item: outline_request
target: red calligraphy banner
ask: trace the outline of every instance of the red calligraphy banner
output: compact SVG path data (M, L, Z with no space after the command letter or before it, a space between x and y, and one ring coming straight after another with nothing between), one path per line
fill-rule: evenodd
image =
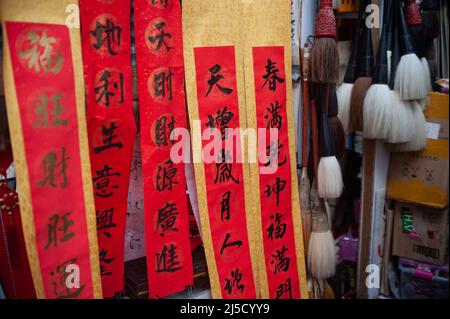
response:
M294 236L292 202L291 175L288 130L286 106L286 80L285 72L284 49L283 45L273 47L253 47L253 60L257 124L258 128L278 129L278 140L270 140L269 134L266 134L266 148L265 152L269 159L274 159L278 156L277 164L273 162L269 165L277 165L273 174L261 173L263 169L267 171L267 163L260 163L259 170L261 210L261 220L263 235L264 254L269 288L269 293L271 298L283 299L300 298L299 281L297 269L295 241Z
M6 28L9 45L24 146L34 220L36 244L45 298L94 298L95 292L91 270L90 248L81 164L78 118L76 104L74 74L70 37L67 27L63 25L34 23L6 22ZM66 280L73 271L79 274L79 284L72 287L66 284Z
M171 133L174 128L185 128L187 120L184 87L184 72L180 2L176 0L153 1L143 0L134 0L135 37L138 78L143 173L144 181L144 206L148 280L149 280L149 298L161 298L175 292L180 291L193 284L193 271L189 232L187 198L184 163L171 160L171 148L177 141L171 140Z
M248 239L245 206L243 166L239 160L241 147L240 134L236 131L232 133L226 129L240 129L237 85L236 80L235 49L232 45L223 47L200 47L194 48L194 53L196 73L198 109L202 132L206 132L214 128L219 130L222 138L222 149L220 154L207 154L205 146L210 142L203 139L204 157L211 156L215 157L214 162L204 163L209 219L215 259L223 298L255 298L256 296ZM225 147L234 138L234 148L231 150Z
M81 32L86 91L87 117L91 164L97 222L100 267L104 297L111 297L124 290L124 243L128 192L132 155L136 129L132 106L131 35L131 5L130 0L80 0Z

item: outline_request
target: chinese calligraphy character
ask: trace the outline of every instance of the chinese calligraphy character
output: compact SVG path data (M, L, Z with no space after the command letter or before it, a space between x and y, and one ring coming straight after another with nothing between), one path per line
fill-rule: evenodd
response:
M101 169L96 171L96 173L93 179L93 182L95 190L95 194L100 197L104 198L109 197L113 194L112 189L116 189L120 188L116 185L110 185L110 181L112 177L116 176L120 176L120 172L113 172L113 168L107 165L103 165L105 166Z
M221 249L220 250L220 255L222 255L224 250L227 248L234 246L235 246L238 248L240 248L242 246L243 242L240 240L235 241L231 242L228 242L231 236L229 233L227 233L222 245Z
M157 43L155 49L158 52L163 44L167 51L168 51L172 48L168 46L168 45L165 40L165 37L169 38L169 39L173 37L170 33L166 33L164 29L166 27L166 23L162 21L157 23L154 26L159 33L153 36L148 36L148 40L153 44Z
M37 183L37 186L43 186L48 184L52 187L56 188L57 186L55 180L61 177L62 179L60 186L64 189L67 185L67 179L66 175L67 161L71 158L66 156L66 149L62 146L61 153L61 159L58 163L57 158L57 154L54 152L50 152L45 156L43 160L44 172L44 178Z
M221 204L221 221L228 220L230 219L230 201L231 191L227 191L222 195Z
M263 117L267 120L267 129L274 128L281 129L282 125L282 117L278 112L279 109L281 109L281 106L278 101L275 104L271 103L271 106L265 109L271 114L267 114Z
M113 148L117 148L121 149L124 145L120 142L113 143L113 139L115 139L119 136L116 134L114 134L114 132L118 127L115 122L111 122L110 126L108 127L104 124L102 124L102 132L103 140L102 138L103 145L96 147L94 147L94 152L96 153L100 153L108 149Z
M215 185L217 182L221 183L225 181L229 181L230 179L237 184L239 184L239 177L237 180L232 174L232 163L229 163L228 158L225 157L230 154L225 154L225 150L223 149L222 148L222 153L219 159L218 163L214 164L216 165L216 176L214 181Z
M19 52L19 57L28 61L27 66L29 70L34 69L38 74L42 69L43 73L52 73L57 74L61 71L64 61L64 57L59 53L55 53L53 50L53 46L56 42L56 39L53 37L48 37L45 31L40 35L32 31L27 33L27 38L30 42L32 46L30 49L23 51Z
M266 230L268 234L268 236L270 240L283 238L284 235L286 231L287 226L286 223L282 223L281 221L284 215L280 214L278 212L274 215L271 215L270 218L272 222L268 228Z
M290 263L290 259L289 257L285 257L285 253L287 252L287 248L283 245L280 251L277 249L275 254L272 255L272 257L271 264L274 265L274 274L276 274L279 272L284 272L288 271Z
M169 116L163 116L156 120L155 127L155 142L157 146L166 146L169 144L169 140L172 144L175 142L170 140L170 135L173 130L174 130L175 124L175 120L173 116L167 117Z
M77 263L77 259L73 258L66 261L56 266L55 271L50 272L51 277L55 279L51 283L53 287L53 292L57 299L64 299L75 298L79 296L82 292L85 286L86 285L82 285L78 288L68 288L66 281L70 272L66 272L66 266Z
M264 165L266 167L272 167L273 163L277 162L278 166L282 166L286 163L287 159L285 155L283 162L279 162L278 161L279 157L280 159L280 151L283 146L283 144L278 143L280 142L274 143L276 142L271 141L269 146L266 147L266 154L269 159L268 160ZM278 145L278 147L275 146Z
M219 109L216 116L214 118L212 115L208 115L208 122L204 125L211 128L218 128L221 130L222 140L224 140L227 138L227 134L228 125L234 116L234 114L230 111L228 111L226 105L223 109Z
M242 293L243 293L244 289L244 284L240 284L243 275L240 271L239 268L235 268L237 269L231 271L231 278L226 278L226 284L224 288L224 290L230 295L232 292L234 287Z
M100 103L107 107L112 106L112 97L116 97L117 103L123 104L124 100L124 78L123 74L119 72L115 74L108 70L103 70L101 75L97 81L97 85L94 89L96 97L96 103ZM115 95L119 92L118 96ZM118 79L116 78L118 74Z
M153 81L154 85L154 93L155 97L159 97L166 98L171 101L173 97L172 92L172 80L174 75L172 71L168 69L166 74L166 71L162 71L155 74L154 75Z
M162 251L156 255L157 270L155 271L160 272L174 272L179 270L183 268L182 267L177 265L181 264L177 261L178 256L176 254L176 247L172 244L170 244L170 248L168 248L165 244L163 247Z
M101 276L109 276L113 273L109 271L106 271L106 265L108 265L116 259L116 257L108 258L107 257L108 251L104 248L102 248L99 254Z
M165 232L170 232L168 231L177 232L178 230L179 229L175 227L175 223L177 218L177 215L179 215L179 213L175 203L166 203L163 207L158 210L158 218L157 229L161 229L160 237L161 236L163 237Z
M113 220L114 208L110 208L108 209L100 210L96 210L96 218L97 230L99 231L103 231L103 233L107 238L111 238L111 234L108 230L108 229L116 227L116 224L113 223Z
M158 165L157 177L156 184L156 189L159 191L168 190L172 190L172 188L174 184L178 184L178 181L174 180L176 176L178 170L177 168L173 166L173 162L169 159L162 165Z
M117 55L118 51L114 51L113 45L114 46L120 47L121 37L121 27L114 24L114 22L107 18L104 25L100 21L96 21L95 30L90 30L90 34L95 37L96 42L92 44L94 48L98 50L106 44L106 48L110 55Z
M279 285L276 292L276 299L280 299L285 295L287 294L288 295L288 299L292 299L292 298L291 279L289 277L287 280Z
M208 81L209 88L208 89L205 96L206 97L208 96L214 86L215 86L223 93L228 95L232 93L233 91L232 89L220 86L218 83L220 81L224 78L224 76L218 73L222 68L219 64L215 64L214 66L209 69L211 78Z
M54 107L50 112L53 117L50 123L49 120L48 98L46 94L42 94L34 101L35 109L35 113L37 117L36 121L33 123L33 127L36 128L42 126L48 129L49 124L54 127L63 126L67 126L68 120L66 119L61 119L61 113L63 113L65 109L60 103L60 100L65 97L62 93L57 93L49 97Z
M60 216L57 214L55 214L48 219L49 223L47 226L48 232L48 241L45 247L46 251L50 246L58 247L58 241L63 243L69 240L75 236L75 232L68 232L69 228L75 223L67 217L72 213L68 212Z
M269 88L272 92L276 90L277 81L279 83L283 83L284 79L278 76L277 74L279 70L276 66L276 62L272 62L269 58L265 67L266 71L266 74L262 78L266 80L265 81L263 85L264 88L268 82L269 84Z
M286 181L282 180L279 176L278 178L277 176L276 181L273 185L266 185L266 188L265 192L266 196L270 197L273 194L277 195L276 196L276 204L278 207L279 203L279 198L280 192L284 190L286 185Z

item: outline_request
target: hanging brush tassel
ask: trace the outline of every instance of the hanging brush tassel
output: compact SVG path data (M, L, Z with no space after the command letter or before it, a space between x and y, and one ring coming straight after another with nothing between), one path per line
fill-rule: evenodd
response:
M339 78L339 54L335 38L336 34L336 22L332 6L332 0L320 0L320 7L316 19L316 39L311 52L311 71L312 81L318 83L329 83L336 84Z
M322 103L318 103L316 110L317 110L319 133L319 141L320 159L317 172L318 188L319 197L329 199L338 198L341 196L343 189L343 180L340 166L335 155L335 148L333 142L333 138L329 124L327 114L325 110L329 108ZM324 96L325 103L328 104L329 100L329 96Z
M317 279L326 279L331 277L335 274L336 264L336 250L334 238L329 226L328 217L323 203L320 199L314 187L311 191L312 205L312 231L308 248L308 268L310 273Z
M411 33L412 38L414 42L415 52L420 59L422 66L423 78L424 82L427 92L431 92L432 88L430 70L428 62L426 58L427 45L426 30L421 16L420 9L415 0L405 0L405 6L404 8L406 16L408 26ZM429 102L428 95L419 101L422 109L425 109Z
M389 149L394 152L414 152L423 150L426 146L427 142L426 123L426 120L421 107L417 101L411 102L412 114L413 121L411 126L413 126L414 130L412 135L410 141L406 143L394 144L389 144Z
M360 43L360 33L363 20L362 18L365 7L361 5L359 10L358 17L358 24L355 30L350 57L348 63L343 83L339 87L336 92L338 104L338 116L341 121L343 127L346 132L349 126L350 114L350 103L353 86L353 82L354 82L356 78L357 66L357 57L359 49Z
M358 131L363 131L363 109L365 97L372 83L373 69L373 52L371 30L370 28L364 27L363 40L358 56L358 76L354 84L351 96L350 107L350 114L349 131L353 132ZM365 0L364 4L365 6L369 3Z
M363 128L364 137L368 139L387 139L392 121L393 99L392 92L388 84L388 59L387 52L391 34L392 34L393 18L391 2L387 2L384 7L382 33L377 54L377 63L374 72L373 83L365 96L363 108Z
M400 8L399 23L400 36L401 58L397 69L394 89L398 91L401 99L404 100L420 100L426 98L428 93L427 89L427 85L424 80L422 64L415 52L413 41L407 24L403 10ZM397 0L397 5L401 8L401 4Z
M346 141L345 136L345 132L341 121L338 116L338 103L336 91L336 85L326 85L326 91L328 91L327 95L329 96L328 117L329 124L333 139L337 159L341 159L345 152L345 145Z

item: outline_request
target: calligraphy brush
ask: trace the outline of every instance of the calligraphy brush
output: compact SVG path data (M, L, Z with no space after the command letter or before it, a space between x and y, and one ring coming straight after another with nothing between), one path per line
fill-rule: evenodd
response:
M389 149L394 152L414 152L419 151L425 148L427 143L426 120L422 109L420 105L417 101L410 101L411 105L413 114L414 122L407 124L413 126L413 133L408 142L404 143L390 144Z
M398 0L394 0L393 5L393 17L392 34L390 37L390 48L392 53L390 59L390 65L389 84L392 94L392 100L391 121L387 137L387 142L392 143L405 143L411 140L414 128L411 124L414 120L411 105L408 101L403 101L400 96L398 91L394 90L396 75L401 58L399 42L400 31L399 26L400 5Z
M400 42L401 56L400 62L397 68L396 76L394 86L395 90L399 92L400 98L403 100L420 100L426 98L428 93L423 74L423 67L421 62L415 52L415 48L411 34L407 25L405 16L403 10L400 7L399 19ZM401 3L397 1L397 5L401 7Z
M328 114L328 119L332 135L336 153L336 156L339 160L344 155L345 149L345 131L342 123L338 116L338 103L336 91L336 86L328 84L326 86L326 95L329 99Z
M339 54L335 38L336 34L336 21L332 6L332 0L320 0L320 7L316 19L316 39L313 47L311 51L311 76L313 82L322 83L337 83L339 76Z
M413 39L414 43L415 51L420 60L422 64L423 73L424 81L426 86L427 92L431 92L432 88L430 70L428 61L425 56L426 54L427 40L425 34L426 30L423 24L422 15L421 17L420 9L415 0L405 0L405 4L404 8L406 15L407 23ZM428 96L420 100L421 109L425 109L428 103Z
M364 27L363 36L363 40L358 57L358 76L353 86L350 103L350 112L349 131L363 131L363 109L365 97L372 83L373 69L373 53L371 29L367 27ZM369 1L365 1L365 6Z
M344 78L344 82L340 85L336 92L337 96L338 104L338 116L340 119L344 129L346 132L348 130L350 113L350 103L351 95L353 87L353 82L355 81L357 69L357 57L359 49L360 43L360 31L362 23L362 18L363 12L365 7L361 5L359 10L358 17L358 24L355 30L351 52L346 71Z
M302 223L304 242L304 246L308 247L309 240L311 232L311 220L310 185L310 181L308 171L308 145L309 119L309 111L310 107L309 102L309 68L310 48L306 46L305 48L301 49L302 81L303 89L302 96L303 100L302 111L302 167L300 181L300 198Z
M342 193L343 187L343 181L340 166L335 155L335 148L326 110L328 109L329 98L325 96L317 106L317 114L319 131L319 143L320 159L317 171L318 191L320 198L339 198Z
M384 7L382 33L380 38L376 61L377 61L374 72L373 81L364 99L363 112L363 133L365 138L372 139L387 139L392 121L393 99L392 92L388 84L388 62L387 51L391 35L392 35L393 18L391 2L387 2Z
M313 167L316 176L310 193L312 212L312 230L309 241L307 253L307 262L309 272L317 279L325 279L334 275L336 266L336 251L334 238L329 225L327 215L324 208L323 202L319 197L317 189L317 183L319 155L318 118L316 104L316 100L313 100L311 110L311 124Z

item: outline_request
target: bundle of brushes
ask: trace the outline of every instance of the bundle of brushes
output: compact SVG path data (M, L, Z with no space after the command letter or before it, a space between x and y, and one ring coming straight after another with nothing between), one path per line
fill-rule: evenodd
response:
M345 146L346 141L345 136L345 131L342 123L338 116L338 102L336 90L336 85L326 85L326 95L329 99L328 114L328 119L332 135L337 159L341 159L343 157L345 150Z
M421 100L427 97L429 86L429 81L428 84L424 76L424 67L415 52L414 42L407 24L404 12L401 8L401 5L398 1L397 3L400 8L399 22L401 58L397 69L394 87L399 93L400 98L403 100Z
M320 199L317 189L318 185L317 175L318 177L319 156L318 117L316 105L316 99L313 99L311 109L311 128L312 146L313 170L315 178L311 190L310 195L312 214L311 234L309 240L307 254L307 260L309 273L316 279L322 280L330 277L334 275L336 266L336 255L335 242L328 221L328 217L324 206L324 202Z
M394 19L394 31L392 40L394 48L393 49L391 65L391 87L394 81L393 104L394 110L388 138L389 146L392 151L401 152L419 151L426 146L426 121L421 107L418 101L426 97L427 94L423 79L423 75L416 76L416 81L421 83L422 88L425 93L425 96L405 100L402 96L402 91L398 89L398 84L399 72L403 72L402 67L402 60L406 61L413 56L417 57L414 52L414 47L400 2L397 0L394 3L394 12L396 19ZM410 57L404 60L406 51ZM419 60L421 70L423 70L420 62ZM398 62L400 54L401 56L400 61ZM400 47L396 44L399 43Z

